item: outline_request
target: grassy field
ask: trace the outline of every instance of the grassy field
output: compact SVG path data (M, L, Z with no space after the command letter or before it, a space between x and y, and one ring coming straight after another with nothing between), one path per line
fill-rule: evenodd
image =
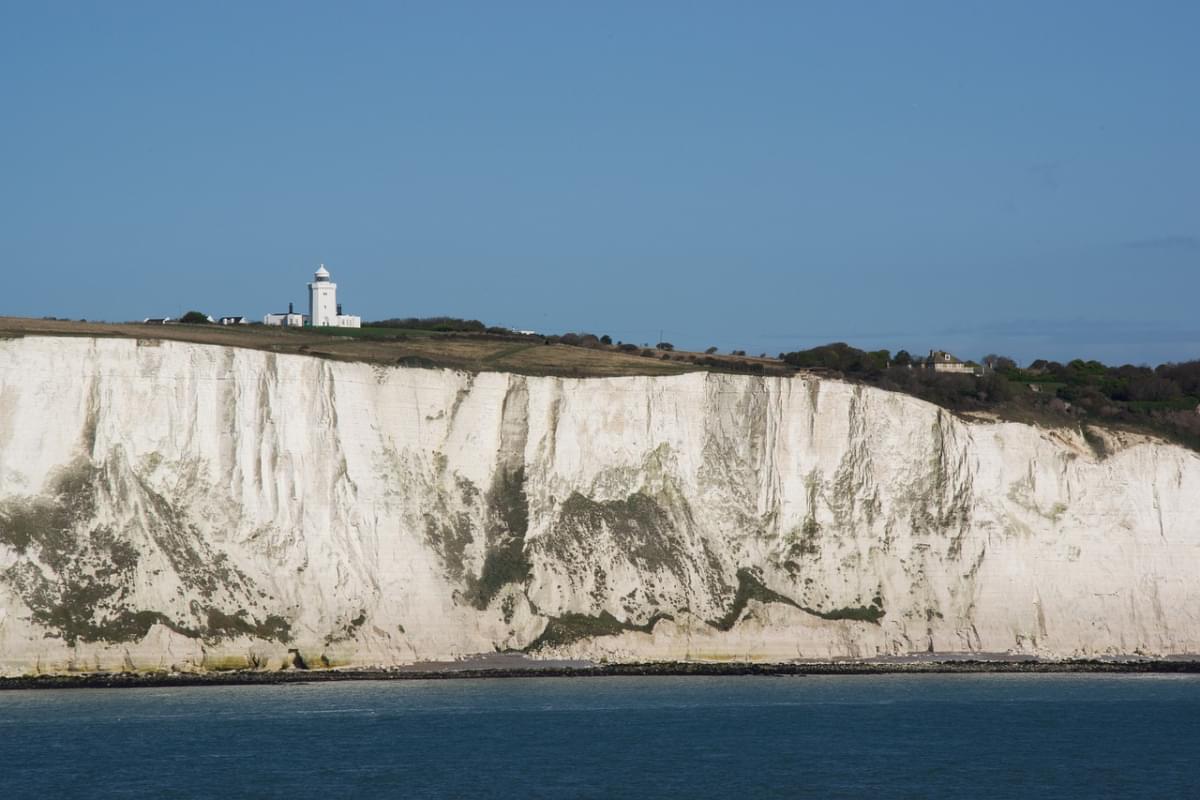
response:
M322 327L308 330L315 334L357 339L386 340L404 339L415 336L437 336L435 332L424 330L384 327L338 328L334 327Z
M333 329L295 329L255 325L241 326L80 322L9 317L0 317L0 337L47 335L169 340L249 348L271 352L300 354L346 361L452 368L467 371L504 371L530 375L550 375L570 377L598 377L632 375L671 375L704 369L738 371L753 363L761 363L764 373L792 374L791 370L776 360L718 356L709 365L690 362L697 354L678 352L666 354L658 352L652 357L620 352L612 348L595 349L546 343L539 337L506 337L483 334L452 334L389 328Z

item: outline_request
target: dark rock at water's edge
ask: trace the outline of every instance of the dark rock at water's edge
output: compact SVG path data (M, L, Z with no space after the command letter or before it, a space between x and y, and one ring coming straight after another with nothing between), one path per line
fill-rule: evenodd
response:
M568 678L642 676L764 676L926 674L1005 673L1038 674L1062 673L1157 674L1200 674L1200 660L1073 660L1051 661L1023 660L949 660L943 661L887 662L820 662L767 664L749 663L694 663L664 662L521 668L422 669L412 668L262 671L257 670L199 673L101 673L0 678L0 690L248 685L379 680L429 680L499 678Z

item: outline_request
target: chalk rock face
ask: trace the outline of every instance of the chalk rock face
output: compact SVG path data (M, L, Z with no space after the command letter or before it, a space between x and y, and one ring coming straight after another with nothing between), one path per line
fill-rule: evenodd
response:
M571 379L386 367L165 341L31 337L0 342L0 674L108 669L215 669L292 664L380 666L514 650L546 658L781 660L927 653L1024 653L1050 657L1200 653L1200 456L1184 448L1152 441L1116 442L1100 458L1080 435L1009 423L969 423L915 398L829 380L712 375Z

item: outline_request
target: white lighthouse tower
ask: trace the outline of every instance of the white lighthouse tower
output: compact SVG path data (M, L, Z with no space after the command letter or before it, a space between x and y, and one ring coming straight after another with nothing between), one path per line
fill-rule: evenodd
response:
M310 299L309 319L311 325L316 327L333 326L337 325L338 310L336 300L336 284L330 281L330 274L322 263L314 275L314 280L308 284Z

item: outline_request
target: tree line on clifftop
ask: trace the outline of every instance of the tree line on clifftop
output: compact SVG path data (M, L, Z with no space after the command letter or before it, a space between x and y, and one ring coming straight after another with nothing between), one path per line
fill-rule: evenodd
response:
M1023 367L1008 357L992 354L984 358L976 375L936 372L903 350L893 355L888 350L864 351L840 342L780 355L780 360L797 369L823 369L884 389L903 392L956 411L990 411L1007 418L1062 424L1092 422L1156 433L1200 451L1200 360L1163 364L1156 367L1128 365L1110 366L1097 361L1077 359L1067 363L1038 359Z

